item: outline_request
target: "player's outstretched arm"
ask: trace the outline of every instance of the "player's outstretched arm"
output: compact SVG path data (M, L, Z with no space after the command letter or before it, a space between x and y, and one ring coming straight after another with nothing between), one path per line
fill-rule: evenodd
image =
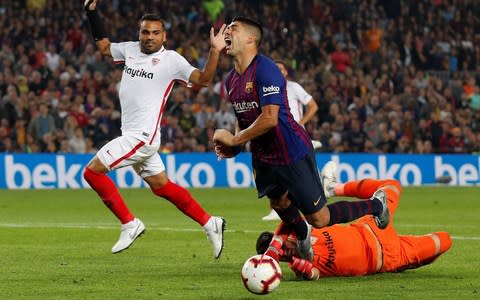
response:
M197 70L193 71L189 79L190 82L204 86L206 86L213 80L218 63L221 51L226 47L225 38L225 32L226 26L224 23L217 34L215 34L213 26L210 31L210 42L211 46L207 60L203 71Z
M90 25L90 29L95 42L97 47L100 51L102 55L111 56L110 47L110 41L107 36L107 35L103 21L98 13L97 9L96 11L97 0L85 0L84 4L84 8L86 12L86 15Z

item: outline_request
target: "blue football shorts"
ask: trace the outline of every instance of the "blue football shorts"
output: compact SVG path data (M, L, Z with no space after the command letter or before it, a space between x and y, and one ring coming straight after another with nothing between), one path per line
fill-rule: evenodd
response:
M269 198L279 198L288 191L288 197L303 214L311 214L319 210L325 205L327 200L324 193L317 167L314 150L310 150L303 159L299 160L292 164L287 166L278 166L269 164L253 159L253 166L255 174L255 181L259 198L266 196Z

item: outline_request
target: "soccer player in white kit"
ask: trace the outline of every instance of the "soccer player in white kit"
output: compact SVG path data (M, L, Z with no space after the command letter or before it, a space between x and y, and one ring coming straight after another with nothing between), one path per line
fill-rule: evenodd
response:
M225 46L224 36L225 24L216 35L212 27L210 34L211 49L204 70L200 71L189 64L186 59L176 52L164 49L163 44L167 39L163 20L155 14L145 14L140 21L139 41L112 43L108 38L102 21L96 9L97 0L85 0L85 8L91 31L97 47L103 55L112 57L114 62L124 64L119 94L122 114L122 135L103 146L88 164L83 175L86 180L121 223L121 232L119 240L112 248L112 253L117 253L128 248L145 230L145 224L130 212L113 182L106 174L115 169L130 166L147 182L154 194L170 201L180 210L203 227L213 246L214 258L219 258L223 248L223 234L226 222L223 218L209 215L190 194L187 190L169 180L166 174L164 165L158 153L160 145L160 124L167 99L176 81L189 82L205 86L213 79L221 51Z
M303 126L311 120L314 116L318 109L318 105L311 95L298 83L287 79L288 75L288 71L286 66L284 62L279 60L274 61L280 70L282 74L287 80L287 94L289 107L295 121L296 121ZM280 220L280 216L271 208L270 213L261 218L265 221ZM321 142L316 140L312 140L312 144L314 149L318 149L322 147ZM306 111L304 113L304 107L306 107Z
M278 60L274 62L280 70L282 74L287 80L287 95L291 113L296 121L303 126L311 120L314 116L318 109L318 106L311 95L298 83L287 79L288 75L288 71L286 66L284 62ZM306 106L306 110L304 113L304 106Z

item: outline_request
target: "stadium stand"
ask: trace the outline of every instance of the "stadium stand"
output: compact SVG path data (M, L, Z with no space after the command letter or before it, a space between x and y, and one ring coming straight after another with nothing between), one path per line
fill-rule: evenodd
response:
M313 122L307 123L307 131L324 145L319 151L334 152L407 153L480 153L480 6L473 0L358 0L240 1L148 0L140 1L114 0L100 2L100 11L106 15L106 26L112 41L137 39L137 22L144 12L157 12L165 18L168 32L167 48L177 50L193 64L202 68L208 53L208 30L213 23L216 28L236 15L247 15L262 21L266 33L261 51L289 63L291 75L318 101L319 110ZM101 57L93 44L82 9L82 1L40 0L22 0L0 2L0 152L46 152L93 153L107 141L120 134L120 116L117 91L122 68ZM231 67L230 60L223 58L220 63L215 82L206 88L178 86L170 97L162 126L163 152L212 151L211 139L215 126L229 126L231 110L226 103L222 78Z

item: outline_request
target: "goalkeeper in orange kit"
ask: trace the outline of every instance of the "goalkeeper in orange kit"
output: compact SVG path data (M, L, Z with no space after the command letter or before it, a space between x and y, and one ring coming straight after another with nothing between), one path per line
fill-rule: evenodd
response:
M328 162L322 171L322 177L327 197L338 196L347 196L368 199L375 193L385 193L392 218L386 229L379 230L371 216L365 216L348 225L335 225L312 230L312 246L314 253L314 258L312 262L297 258L295 238L291 230L281 222L275 233L263 232L257 240L257 253L264 253L282 261L288 261L291 269L300 277L309 280L313 280L327 276L355 276L386 272L398 272L407 269L417 268L432 262L451 247L452 241L447 232L436 232L421 236L407 235L398 235L393 225L393 218L400 199L401 189L399 182L395 180L379 180L367 179L348 182L344 184L337 183L335 178L336 168L334 162Z

